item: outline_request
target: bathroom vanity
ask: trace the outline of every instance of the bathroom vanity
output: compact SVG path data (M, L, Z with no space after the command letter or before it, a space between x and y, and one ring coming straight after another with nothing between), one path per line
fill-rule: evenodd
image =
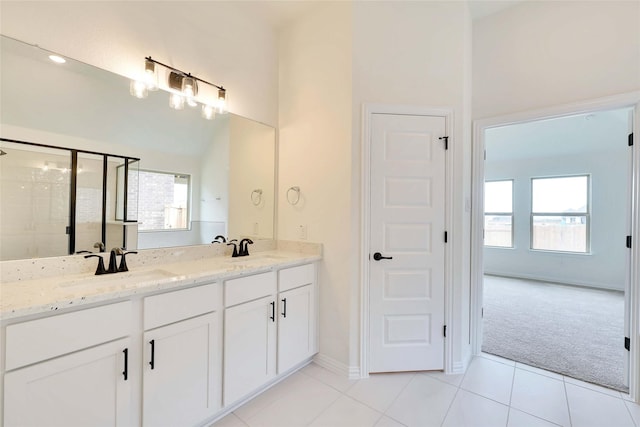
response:
M127 258L130 272L96 276L86 271L77 274L77 265L92 269L95 261L76 256L34 261L21 261L22 280L12 280L7 268L17 269L18 264L3 263L1 294L1 354L3 405L3 426L95 426L99 425L188 426L207 425L309 362L317 350L317 264L321 255L319 245L274 243L272 247L246 257L232 258L223 254L220 246L189 247L143 251L135 258ZM56 261L70 264L63 267L55 266Z

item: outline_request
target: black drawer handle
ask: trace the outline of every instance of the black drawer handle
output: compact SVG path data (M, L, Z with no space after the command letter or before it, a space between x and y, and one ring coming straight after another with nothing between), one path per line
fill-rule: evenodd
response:
M151 356L149 364L152 370L154 369L155 365L155 340L151 340L149 343L151 346Z
M271 307L272 314L271 314L270 318L274 323L275 321L275 301L274 301L270 303Z
M124 357L124 369L123 373L124 379L126 382L128 379L128 350L126 347L123 351Z
M286 317L286 298L285 298L281 300L283 303L283 310L282 315L285 319Z

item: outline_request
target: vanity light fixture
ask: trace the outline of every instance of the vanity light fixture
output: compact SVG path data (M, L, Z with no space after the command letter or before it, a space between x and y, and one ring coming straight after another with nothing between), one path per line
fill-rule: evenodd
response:
M216 102L201 102L202 116L206 119L210 120L215 117L215 113L222 114L227 112L227 103L226 90L222 87L199 78L168 65L155 60L150 57L145 57L145 78L142 80L132 80L130 90L131 95L141 98L148 97L148 90L154 90L158 88L158 77L157 66L163 67L169 70L167 81L168 89L170 93L170 104L171 108L180 110L184 108L185 103L192 107L196 107L200 105L196 100L198 93L198 83L202 83L213 87L217 89L218 95Z

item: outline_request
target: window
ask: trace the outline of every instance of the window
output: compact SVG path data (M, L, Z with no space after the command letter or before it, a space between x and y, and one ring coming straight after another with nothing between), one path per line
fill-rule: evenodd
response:
M484 241L484 246L501 247L513 247L513 180L504 180L502 181L491 181L485 182L485 190Z
M138 218L140 231L183 230L188 229L189 213L190 175L139 170Z
M531 249L540 250L585 253L589 251L589 175L542 178L532 178Z

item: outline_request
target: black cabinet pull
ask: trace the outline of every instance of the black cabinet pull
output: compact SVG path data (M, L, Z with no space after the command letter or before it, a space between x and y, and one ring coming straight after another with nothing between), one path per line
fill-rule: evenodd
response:
M124 355L124 369L123 373L124 379L126 382L128 379L128 350L126 347L123 351Z
M373 257L375 261L379 261L383 259L393 259L393 257L387 257L382 255L381 253L377 252L375 253L374 253Z
M151 340L149 343L151 346L151 356L149 364L152 370L154 369L155 361L155 340Z
M275 321L275 301L274 301L270 303L271 307L272 314L271 314L270 318L274 323Z
M285 319L286 317L286 298L285 298L281 300L283 303L283 310L282 315Z

